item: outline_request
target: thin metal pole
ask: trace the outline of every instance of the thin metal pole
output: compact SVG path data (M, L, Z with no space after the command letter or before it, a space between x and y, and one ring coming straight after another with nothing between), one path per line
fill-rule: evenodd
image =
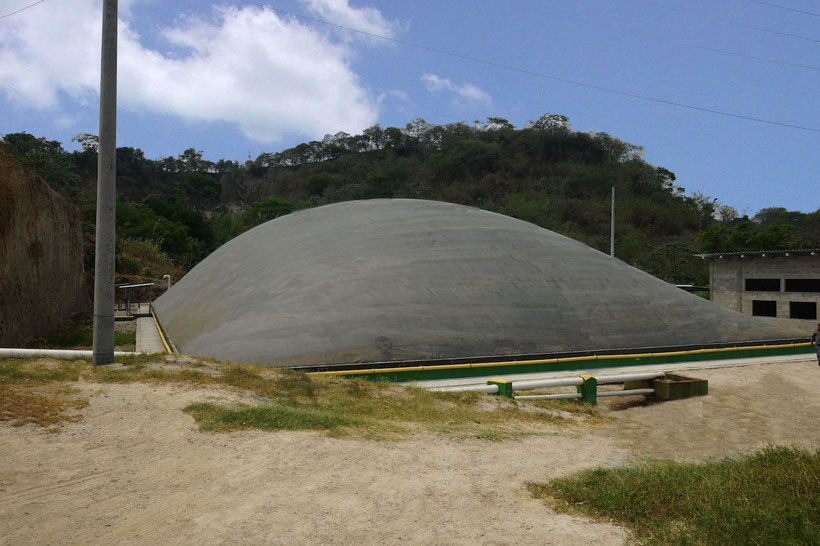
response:
M613 257L615 256L615 188L613 185L612 190L611 213L611 221L610 244L610 256Z
M103 0L101 58L100 107L96 225L93 344L92 363L98 365L113 363L114 357L115 241L116 165L116 121L118 0Z

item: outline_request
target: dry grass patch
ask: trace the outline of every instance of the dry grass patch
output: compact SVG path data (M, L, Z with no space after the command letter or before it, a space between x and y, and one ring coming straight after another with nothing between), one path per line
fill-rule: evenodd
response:
M431 432L459 437L501 440L542 432L548 426L575 426L579 423L593 423L601 419L596 409L575 403L530 404L477 393L439 392L387 383L308 374L297 372L161 355L138 355L109 366L92 367L85 361L68 362L8 360L0 362L0 382L20 384L66 383L80 379L97 383L121 383L138 382L233 390L251 395L249 402L241 405L226 405L204 402L190 405L184 410L195 418L201 430L216 432L247 429L278 430L320 430L336 436L350 435L371 439L395 438L419 432Z
M88 406L88 400L76 397L77 390L53 385L44 385L33 388L24 386L0 384L0 421L9 421L14 426L19 426L31 424L43 427L52 427L52 431L58 431L61 424L68 422L76 422L81 420L81 415L75 412Z

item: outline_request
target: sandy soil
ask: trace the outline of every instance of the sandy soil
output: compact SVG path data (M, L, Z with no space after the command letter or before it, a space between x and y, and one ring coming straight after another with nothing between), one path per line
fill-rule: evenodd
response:
M600 408L606 414L616 417L616 425L595 431L597 436L613 440L620 446L638 454L680 460L698 460L757 449L769 444L792 444L811 449L820 449L820 368L811 354L805 361L686 372L682 375L707 379L709 383L709 396L673 401L648 403L638 397L617 397L600 399Z
M189 403L212 397L232 398L232 394L142 385L80 385L90 400L83 422L66 425L61 433L51 434L34 427L0 427L0 544L204 543L353 544L371 543L525 544L623 544L628 534L620 528L555 513L523 489L525 481L542 481L588 467L623 464L637 454L692 459L753 449L768 442L793 443L820 448L820 368L809 360L805 362L703 371L691 374L710 379L710 397L645 405L639 398L602 400L602 411L616 419L598 428L553 429L528 439L495 443L423 435L392 443L330 438L307 432L204 434L197 432L192 418L179 410Z

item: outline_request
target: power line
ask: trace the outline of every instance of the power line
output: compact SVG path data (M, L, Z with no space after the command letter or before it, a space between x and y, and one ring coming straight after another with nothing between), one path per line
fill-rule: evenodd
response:
M15 11L4 15L0 16L0 19L2 19L16 14L26 10L39 4L45 1L46 0L38 0L38 1L31 4Z
M627 30L610 25L595 22L583 19L551 13L538 8L527 8L502 0L494 0L499 3L515 9L538 12L551 17L565 19L571 21L607 29L616 32L623 33L643 38L660 41L676 45L754 60L759 61L807 69L814 70L820 70L818 66L807 65L763 57L705 46L637 32Z
M820 17L820 14L815 13L801 10L793 8L759 0L748 0L751 2L790 11L812 16L816 17Z
M509 71L605 92L677 107L762 123L819 133L820 129L739 114L652 97L558 77L530 70L507 65L440 49L413 42L385 36L362 30L349 27L264 4L248 0L239 0L245 3L308 21L349 31L438 54L489 66Z
M647 0L631 0L634 2L652 6L659 8L677 12L709 20L737 26L741 27L774 34L820 43L819 39L788 33L775 30L746 24L726 19L719 18L664 5L654 3Z

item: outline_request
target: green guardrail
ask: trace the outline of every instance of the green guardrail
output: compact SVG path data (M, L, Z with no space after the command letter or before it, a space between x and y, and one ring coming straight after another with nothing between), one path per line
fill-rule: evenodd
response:
M775 345L748 346L652 353L613 355L596 355L580 357L556 358L537 360L521 360L441 365L345 370L310 372L310 374L355 377L364 379L397 382L473 377L480 376L579 370L638 365L645 365L700 361L813 353L815 348L810 342Z

